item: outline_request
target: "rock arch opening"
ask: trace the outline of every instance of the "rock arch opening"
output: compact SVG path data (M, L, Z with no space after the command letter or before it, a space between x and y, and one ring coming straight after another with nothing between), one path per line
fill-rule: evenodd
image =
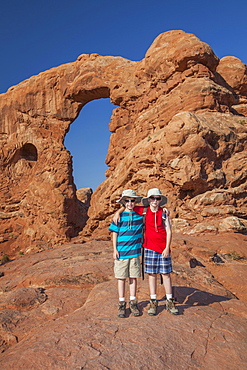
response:
M72 155L73 175L75 185L77 189L86 188L90 188L94 191L105 179L105 171L108 169L105 163L110 137L110 132L108 127L112 113L115 106L111 103L109 98L102 98L91 101L84 106L76 120L71 124L68 132L65 137L64 144L66 148Z

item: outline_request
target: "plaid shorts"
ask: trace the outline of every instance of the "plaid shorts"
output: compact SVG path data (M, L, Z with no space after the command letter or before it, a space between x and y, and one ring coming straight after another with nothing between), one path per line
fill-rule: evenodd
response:
M148 274L157 274L159 273L164 274L168 274L172 272L172 264L171 257L165 258L162 257L162 254L152 250L146 249L144 251L144 272Z

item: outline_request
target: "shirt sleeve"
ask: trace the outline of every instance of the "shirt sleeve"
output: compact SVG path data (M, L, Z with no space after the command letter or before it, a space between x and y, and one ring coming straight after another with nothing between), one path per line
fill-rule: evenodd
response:
M140 215L143 215L144 206L135 206L134 209L134 211Z
M118 233L119 231L119 227L113 222L112 222L109 228L109 229L111 232L115 232Z

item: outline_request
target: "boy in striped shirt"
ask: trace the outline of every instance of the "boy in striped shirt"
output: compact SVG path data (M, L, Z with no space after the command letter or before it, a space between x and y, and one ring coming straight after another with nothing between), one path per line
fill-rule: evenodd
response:
M120 317L126 317L125 287L127 278L129 278L130 300L130 309L133 316L140 316L140 312L137 305L136 293L137 289L137 278L141 277L140 259L142 243L142 239L143 217L134 212L135 205L141 201L142 197L138 197L134 191L129 189L123 191L121 199L117 201L125 207L124 211L120 214L120 219L117 225L113 222L108 229L113 232L113 247L114 269L115 276L118 281L118 292L119 296L118 315Z

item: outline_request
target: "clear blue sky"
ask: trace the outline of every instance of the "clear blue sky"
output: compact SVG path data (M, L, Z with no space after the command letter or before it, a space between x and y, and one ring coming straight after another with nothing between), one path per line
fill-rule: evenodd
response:
M0 83L0 93L4 92L10 87L40 72L61 64L74 61L81 54L97 53L103 55L121 56L136 61L141 60L156 36L169 30L176 30L180 29L194 34L212 47L216 55L220 58L227 55L237 56L247 65L247 28L246 24L247 0L209 0L205 1L191 0L45 0L1 0L0 13L0 48L1 52L0 67L1 74ZM70 132L66 135L65 144L73 156L74 177L77 188L90 187L94 190L105 178L104 173L107 167L104 163L109 141L108 125L113 107L107 98L88 103L82 110L79 117L71 126Z

